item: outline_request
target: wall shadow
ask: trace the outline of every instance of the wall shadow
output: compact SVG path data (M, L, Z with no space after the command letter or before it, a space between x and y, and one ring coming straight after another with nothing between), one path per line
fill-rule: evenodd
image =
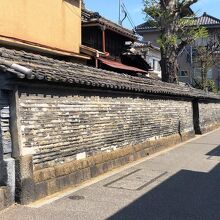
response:
M3 147L2 134L2 130L0 125L0 187L5 185L5 183L7 180L6 169L6 165L3 159L4 153ZM1 113L2 108L0 106L0 115ZM0 117L0 124L1 122L1 115Z
M80 6L80 1L78 0L64 0L64 2L65 2L79 8Z
M196 172L188 170L182 170L162 183L158 186L115 214L107 219L111 220L118 220L122 219L131 220L192 220L220 220L220 165L217 165L212 171L208 173Z
M206 155L213 156L220 156L220 145L218 146L206 154Z

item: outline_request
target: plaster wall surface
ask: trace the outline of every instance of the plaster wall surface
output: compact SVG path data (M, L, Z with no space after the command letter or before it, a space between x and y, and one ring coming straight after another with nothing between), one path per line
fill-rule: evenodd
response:
M18 42L30 42L30 43L61 50L69 52L79 53L79 50L81 42L81 0L10 0L2 0L0 3L1 12L0 17L0 38L5 40L10 39Z

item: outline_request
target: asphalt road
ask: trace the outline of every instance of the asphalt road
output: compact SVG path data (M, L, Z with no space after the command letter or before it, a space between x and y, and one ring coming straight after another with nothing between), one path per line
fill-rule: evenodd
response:
M141 162L125 167L122 171L118 170L114 172L93 181L80 188L73 189L72 193L67 192L49 200L45 200L31 206L22 206L16 205L0 213L0 220L96 220L102 219L117 220L142 220L207 220L220 220L220 129L216 131L195 139L173 149L144 160Z

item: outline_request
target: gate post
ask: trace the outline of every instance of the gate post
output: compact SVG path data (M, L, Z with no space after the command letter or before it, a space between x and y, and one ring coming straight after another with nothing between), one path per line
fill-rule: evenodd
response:
M22 136L20 122L19 101L19 95L17 87L13 92L11 102L11 122L12 120L11 127L12 135L13 149L12 154L15 159L15 180L16 184L15 197L16 201L22 204L28 204L34 201L35 190L35 186L33 178L33 170L32 155L25 151L22 145Z
M12 145L10 127L10 117L9 96L9 92L4 91L0 90L0 186L2 186L5 192L5 198L1 198L8 201L4 201L5 205L6 206L10 205L14 202L15 196L15 162L13 158L12 157Z
M197 100L193 100L193 119L195 134L199 134L203 133L201 132L200 123L200 118L199 105L199 101Z

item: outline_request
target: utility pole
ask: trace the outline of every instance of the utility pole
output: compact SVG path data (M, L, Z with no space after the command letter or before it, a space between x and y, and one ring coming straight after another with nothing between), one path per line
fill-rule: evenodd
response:
M118 24L121 25L121 0L119 0L119 17Z
M218 81L217 79L218 83L218 93L220 90L220 71L218 69Z
M193 77L196 77L194 75L193 60L193 48L191 44L190 47L190 66L191 70L189 71L191 71L190 76L190 83L192 86L193 81Z

